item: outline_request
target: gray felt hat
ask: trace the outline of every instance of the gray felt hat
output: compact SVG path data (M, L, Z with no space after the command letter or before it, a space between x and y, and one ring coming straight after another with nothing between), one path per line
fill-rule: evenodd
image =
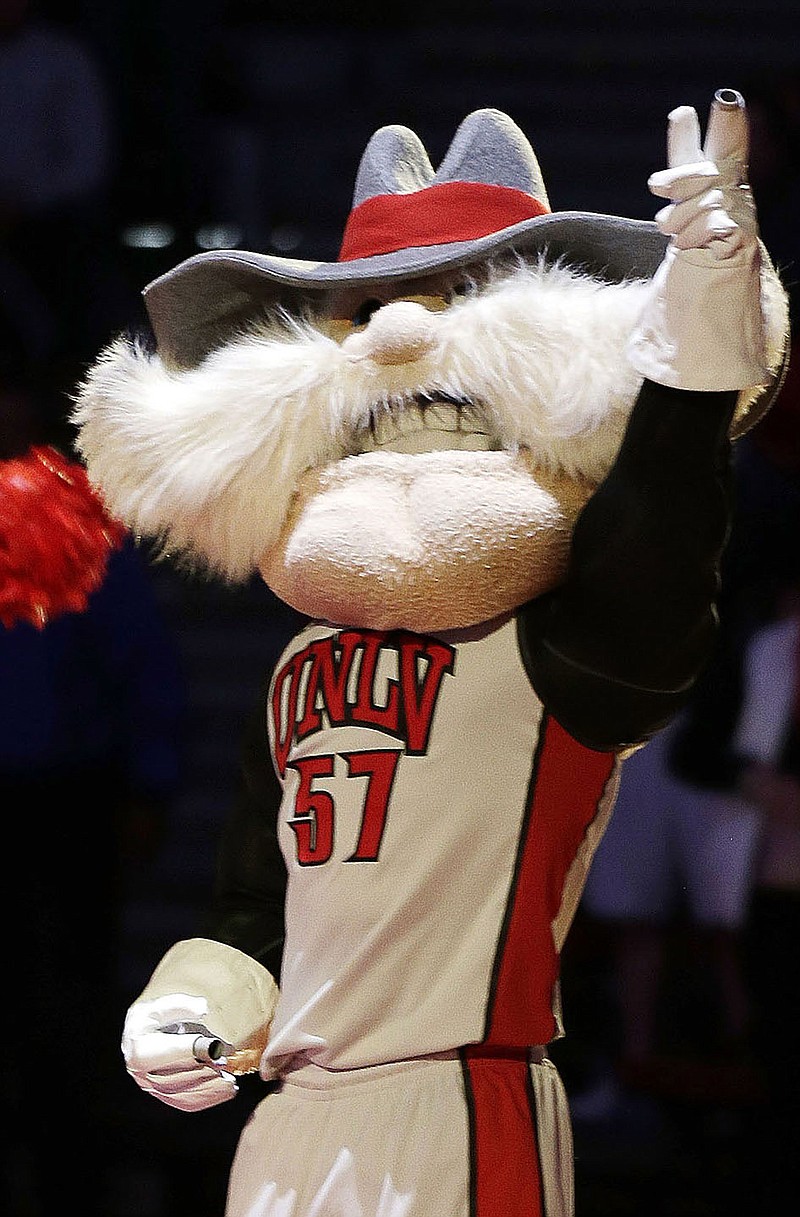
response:
M234 249L216 250L190 257L145 287L145 303L162 358L180 366L193 366L269 306L279 304L293 311L338 287L374 288L448 271L467 270L506 253L546 254L612 281L651 277L662 260L667 242L654 223L581 211L551 212L537 159L523 132L506 114L494 109L479 109L465 118L435 173L422 142L412 130L396 125L380 128L372 137L361 159L340 258L335 262L314 262Z

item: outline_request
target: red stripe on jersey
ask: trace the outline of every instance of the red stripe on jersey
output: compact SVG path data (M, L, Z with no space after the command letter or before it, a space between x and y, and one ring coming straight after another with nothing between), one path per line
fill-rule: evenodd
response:
M590 750L573 739L555 719L544 716L529 790L527 811L505 921L496 958L485 1042L513 1046L545 1044L555 1036L557 1027L553 1009L554 991L559 973L559 962L551 927L561 907L566 876L588 828L594 818L615 763L615 754Z
M470 1117L471 1163L471 1217L544 1217L542 1176L537 1131L535 1102L526 1053L516 1057L477 1057L467 1048L462 1057Z

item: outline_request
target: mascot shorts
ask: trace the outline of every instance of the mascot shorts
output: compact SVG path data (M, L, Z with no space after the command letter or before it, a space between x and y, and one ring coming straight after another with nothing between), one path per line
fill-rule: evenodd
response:
M450 1053L348 1071L330 1071L310 1064L288 1073L277 1090L258 1105L242 1133L231 1172L227 1217L573 1217L572 1143L567 1102L558 1071L548 1058L530 1064L521 1054L491 1056Z

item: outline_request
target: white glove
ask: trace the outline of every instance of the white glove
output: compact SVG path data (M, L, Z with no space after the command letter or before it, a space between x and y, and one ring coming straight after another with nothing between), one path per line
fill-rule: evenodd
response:
M168 1105L186 1111L202 1110L234 1097L238 1089L234 1076L222 1069L195 1059L192 1049L200 1033L199 1028L185 1034L167 1033L160 1028L183 1024L207 1024L207 1002L203 999L177 993L149 1002L138 1001L128 1010L123 1031L122 1048L128 1072L142 1089Z
M144 990L127 1012L122 1037L122 1050L129 1074L143 1090L168 1105L186 1111L202 1110L233 1098L238 1089L234 1076L223 1067L196 1060L192 1051L201 1026L208 1034L240 1049L253 1048L264 1051L279 991L270 973L252 958L227 945L210 940L197 938L179 942L165 954ZM165 1032L165 1027L188 1024L185 1033Z
M740 390L767 382L769 374L761 296L762 261L769 263L759 239L755 205L747 182L748 126L743 98L732 90L719 90L712 104L704 148L695 109L684 106L670 112L668 134L668 168L651 176L648 184L653 194L671 201L655 217L659 229L671 238L664 259L653 280L651 293L628 346L628 358L637 371L656 383L689 390Z

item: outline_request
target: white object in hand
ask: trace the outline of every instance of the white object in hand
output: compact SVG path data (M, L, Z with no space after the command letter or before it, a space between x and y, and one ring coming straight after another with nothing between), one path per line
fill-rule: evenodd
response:
M238 1089L234 1075L215 1063L198 1061L194 1048L198 1035L196 1028L183 1034L165 1030L170 1025L200 1023L207 1015L207 1004L204 999L185 994L171 994L148 1001L139 1001L130 1008L125 1020L122 1039L122 1049L128 1071L140 1088L170 1106L186 1111L202 1110L233 1098Z

